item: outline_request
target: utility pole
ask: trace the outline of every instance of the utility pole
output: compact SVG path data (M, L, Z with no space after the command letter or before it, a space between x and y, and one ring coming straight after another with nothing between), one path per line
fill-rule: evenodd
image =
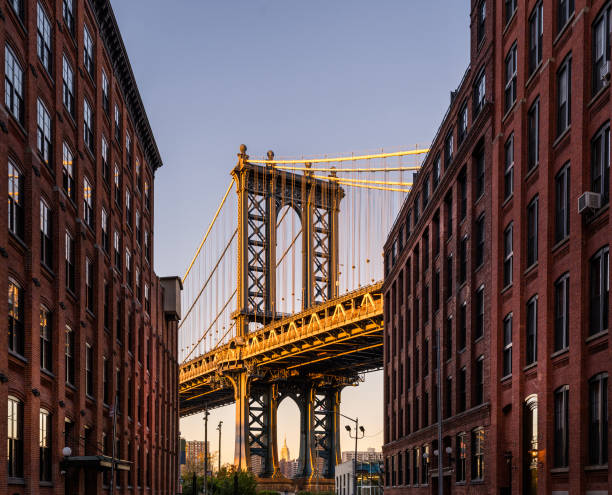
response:
M208 460L208 444L207 437L208 419L209 413L206 404L205 408L204 417L205 428L204 443L204 485L203 489L204 491L204 495L207 495L207 482Z
M357 465L358 439L364 438L365 434L365 429L362 425L360 428L358 418L354 419L348 417L341 414L340 415L354 422L355 424L355 436L351 436L351 427L346 424L345 428L349 434L349 437L355 439L355 448L353 464L353 495L357 495ZM361 432L361 436L359 436L359 432Z
M223 421L220 421L217 427L217 429L219 433L219 439L218 458L218 471L220 474L221 466L221 434Z

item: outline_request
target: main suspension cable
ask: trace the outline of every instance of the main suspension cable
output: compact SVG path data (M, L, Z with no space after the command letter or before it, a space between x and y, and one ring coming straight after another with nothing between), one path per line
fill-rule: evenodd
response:
M205 234L203 239L198 248L185 274L182 279L183 284L184 283L203 246L206 241L211 230L226 200L233 185L234 181L232 179L218 208Z
M329 158L300 159L296 160L269 160L263 159L259 160L255 159L249 159L249 163L266 164L290 164L313 163L332 163L350 161L368 160L372 159L424 154L430 151L427 149L416 149L414 150L410 150L397 152L366 155Z

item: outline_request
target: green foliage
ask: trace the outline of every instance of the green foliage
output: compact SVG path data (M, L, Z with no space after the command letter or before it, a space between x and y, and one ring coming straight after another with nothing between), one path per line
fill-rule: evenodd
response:
M249 471L236 471L232 468L228 469L224 467L215 477L209 478L208 485L213 495L234 495L235 493L239 495L256 495L256 488L257 482L255 476ZM237 489L235 492L235 485L237 479Z
M336 494L332 491L322 491L318 492L304 491L300 491L296 494L299 495L334 495Z
M270 490L263 490L257 492L257 495L280 495L280 493L276 491Z

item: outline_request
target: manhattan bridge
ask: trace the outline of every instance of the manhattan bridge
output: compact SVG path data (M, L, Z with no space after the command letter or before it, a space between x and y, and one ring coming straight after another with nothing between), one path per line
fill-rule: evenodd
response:
M260 456L260 482L273 487L287 482L279 471L277 444L277 406L285 397L294 400L300 410L300 477L303 487L320 480L333 484L335 465L341 461L339 426L341 389L359 384L365 373L383 368L383 343L382 248L388 232L410 188L427 148L326 158L277 159L271 150L261 159L251 158L242 144L227 190L184 276L183 317L179 327L180 411L181 417L235 403L235 467L248 470L253 456ZM323 460L322 472L317 468L319 459Z

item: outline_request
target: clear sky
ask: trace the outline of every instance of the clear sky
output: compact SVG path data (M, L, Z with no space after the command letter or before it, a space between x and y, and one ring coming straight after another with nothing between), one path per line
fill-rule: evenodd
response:
M450 91L457 87L469 60L469 4L468 0L177 0L111 0L156 140L164 162L155 179L155 270L161 276L183 274L227 186L240 143L248 144L250 155L262 156L270 148L279 156L335 154L385 148L404 148L431 141L450 102ZM381 372L368 375L365 383L343 392L341 411L350 416L358 416L367 433L359 448L374 447L379 451L383 441L383 392ZM212 450L218 450L216 424L223 419L222 461L233 461L234 408L228 407L211 412L209 430ZM297 455L299 428L296 405L285 400L279 408L279 448L285 436L293 458ZM181 434L188 439L203 439L203 420L199 414L181 421ZM351 450L353 445L343 429L342 450Z

